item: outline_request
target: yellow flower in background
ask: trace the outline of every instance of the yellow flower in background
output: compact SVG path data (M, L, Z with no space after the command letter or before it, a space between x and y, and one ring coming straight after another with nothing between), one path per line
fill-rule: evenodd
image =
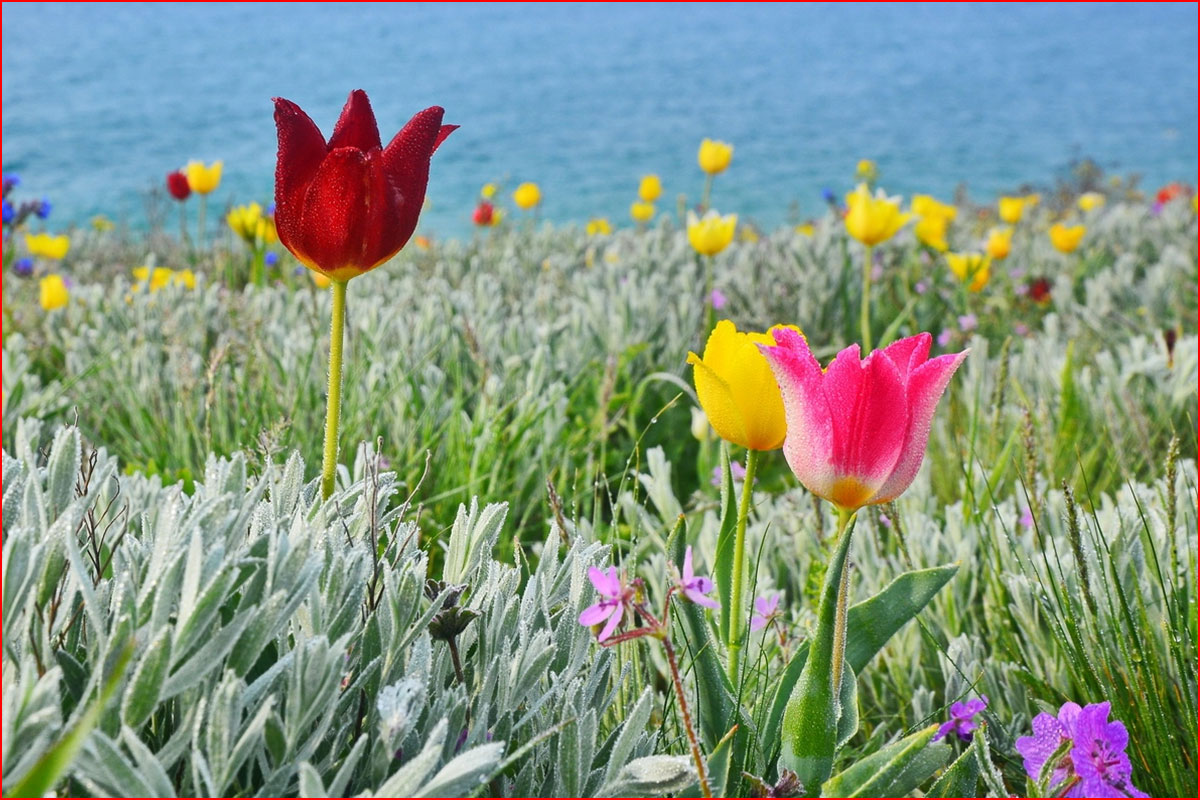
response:
M1023 215L1026 204L1026 198L1020 197L1012 197L1004 196L999 198L998 203L998 213L1000 218L1009 225L1018 223Z
M331 279L326 275L313 270L307 270L308 274L318 289L327 289L331 284Z
M873 160L867 159L861 159L856 166L856 175L858 179L872 184L876 179L878 175L878 169L876 164Z
M194 290L196 285L194 272L190 269L184 269L177 272L174 277L175 283L182 286L187 289Z
M1106 204L1106 197L1102 194L1098 192L1087 192L1079 196L1077 201L1078 207L1085 212L1089 212Z
M536 183L526 182L519 185L513 193L513 199L515 204L520 208L524 210L528 210L537 206L541 200L541 194L540 189Z
M946 237L949 221L946 217L934 215L923 217L914 225L914 233L918 240L927 246L940 252L945 252L949 247Z
M638 194L640 200L645 203L652 203L660 197L662 192L662 184L658 175L654 174L649 174L642 177L639 185Z
M91 218L90 223L93 229L98 232L107 232L112 230L116 227L113 222L103 215L98 215Z
M815 232L815 226L810 221L796 225L794 229L795 233L808 237L812 237Z
M612 230L610 222L604 218L593 218L587 223L586 232L588 236L604 235L611 234Z
M495 196L498 190L498 186L494 183L490 182L485 184L484 184L480 192L482 198L490 200Z
M172 281L173 271L165 267L156 267L142 266L133 269L132 273L137 282L134 289L139 289L148 287L150 292L155 292L169 285Z
M190 189L199 194L208 194L215 190L219 185L222 176L223 162L218 160L207 166L199 161L192 161L188 163L184 170Z
M1077 249L1086 232L1086 225L1067 226L1061 223L1056 223L1049 228L1049 237L1054 247L1061 252L1070 253Z
M1040 193L1031 193L1023 197L1024 203L1027 208L1032 208L1040 203L1042 198Z
M630 208L630 214L633 220L640 223L645 223L651 221L655 214L655 207L652 203L639 201L635 201Z
M64 258L69 250L70 240L66 234L54 236L47 233L25 234L25 242L30 254L36 257L41 257L53 260L60 260Z
M41 278L39 282L39 302L44 311L50 311L67 306L69 299L69 291L62 277L56 274L50 274Z
M986 241L985 248L988 256L994 260L1001 260L1007 257L1011 250L1013 231L1012 227L997 227L990 230Z
M765 333L738 332L733 322L723 319L716 326L707 341L702 358L690 351L686 362L694 367L694 380L699 401L709 422L721 438L752 450L774 450L782 446L787 430L782 396L769 364L758 348L758 344L775 345L773 331L786 328L800 332L795 326L775 326Z
M254 244L258 238L259 224L263 219L263 209L258 203L252 203L248 205L238 206L231 209L227 216L227 222L231 229L241 238L250 244Z
M750 225L744 225L737 230L737 240L748 243L754 243L759 241L760 237L757 231Z
M951 272L960 280L968 283L967 289L972 292L978 292L987 284L990 278L990 258L981 253L946 253L946 259Z
M854 191L846 196L848 211L845 218L846 231L853 237L868 246L873 246L889 239L913 217L912 213L900 213L900 198L889 198L879 189L873 197L865 183L860 183Z
M721 216L714 210L709 210L702 218L698 218L694 212L689 211L687 215L687 233L689 242L699 254L712 256L724 250L733 241L738 219L736 214Z
M710 175L718 174L726 170L731 163L733 152L733 146L724 142L704 138L701 143L698 153L698 164L703 171Z
M910 206L912 212L922 218L934 216L943 217L948 221L957 218L958 209L952 205L941 203L931 196L923 194L912 195Z

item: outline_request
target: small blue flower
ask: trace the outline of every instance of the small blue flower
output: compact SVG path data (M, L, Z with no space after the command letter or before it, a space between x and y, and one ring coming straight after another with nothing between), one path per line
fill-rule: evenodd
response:
M267 251L264 257L264 264L269 267L274 267L278 264L279 257L277 253L273 251Z
M305 266L301 265L294 268L293 274L297 276L303 276L307 270Z
M272 203L267 206L265 214L268 216L274 216L276 208L276 204Z
M37 205L35 209L35 214L42 219L46 219L50 214L52 209L52 205L47 198L43 198Z
M822 197L825 202L830 205L835 205L837 201L836 196L830 188L824 187L822 190Z
M33 262L31 258L25 257L16 261L14 265L14 272L21 277L28 277L32 275L34 267Z
M19 176L13 173L3 174L3 188L5 192L21 184Z
M15 217L15 210L11 203L7 200L3 200L2 209L2 216L3 224L10 224Z

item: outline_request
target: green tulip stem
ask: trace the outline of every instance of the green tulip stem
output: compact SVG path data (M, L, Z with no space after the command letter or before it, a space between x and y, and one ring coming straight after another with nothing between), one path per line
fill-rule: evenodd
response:
M332 295L331 333L328 388L322 475L322 498L326 500L332 495L335 484L337 460L342 376L342 352L347 282L334 279L331 283Z
M266 287L265 252L265 248L256 243L253 248L252 252L251 275L251 280L256 287Z
M862 345L862 353L864 357L872 350L870 315L870 296L872 277L872 256L873 250L871 246L866 246L863 270L863 285L860 318Z
M197 225L198 229L197 248L203 250L205 245L206 200L206 194L200 194L198 202L198 221Z
M736 525L732 582L730 601L730 612L727 648L729 653L728 674L731 683L736 686L740 669L743 589L745 542L746 527L751 504L754 479L760 452L752 449L747 449L746 469Z
M706 173L705 183L700 206L701 215L709 210L711 192L713 184L714 176L710 173Z
M705 278L705 293L702 299L702 305L705 310L705 327L703 339L707 340L707 335L712 331L715 324L715 309L712 302L713 293L715 256L706 255L700 257L704 260Z
M839 695L844 667L845 640L846 636L849 570L843 564L837 594L833 635L832 684L835 698ZM838 515L838 541L844 536L849 536L848 524L855 512L838 507L837 511Z
M180 201L179 208L181 244L186 246L189 242L189 238L186 223L186 203Z

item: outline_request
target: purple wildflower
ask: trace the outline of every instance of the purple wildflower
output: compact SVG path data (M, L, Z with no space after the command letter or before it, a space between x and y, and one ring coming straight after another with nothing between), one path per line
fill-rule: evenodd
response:
M616 567L609 567L606 572L594 567L590 567L588 571L589 579L603 600L587 608L580 614L579 623L588 628L608 620L596 640L602 642L610 637L621 624L626 608L632 598L632 593L622 580Z
M1013 327L1014 333L1020 336L1026 336L1029 332L1029 327L1022 323L1015 323Z
M950 711L950 719L942 724L935 735L932 741L938 741L952 732L957 734L962 741L970 741L973 737L973 733L978 727L974 720L975 715L983 711L988 705L988 697L982 696L965 702L956 702L952 704Z
M730 461L730 469L732 480L736 482L744 480L746 475L746 468L738 461ZM723 479L721 466L717 465L713 469L711 482L713 486L719 488Z
M978 320L975 314L968 313L968 314L958 316L957 320L960 328L964 332L968 332L974 330L978 327Z
M751 631L757 631L762 630L781 615L779 609L782 593L778 593L757 597L754 602L754 608L755 612L752 616L750 626Z
M298 277L302 276L306 273L307 269L304 265L299 265L293 269L293 274Z
M32 276L34 269L33 259L25 257L16 261L14 265L14 271L18 276L27 277Z
M913 287L915 292L919 295L925 294L928 290L928 284L923 280L917 282Z
M714 310L720 310L727 304L727 298L719 289L715 288L711 291L710 301Z
M1131 783L1131 762L1124 751L1128 743L1128 731L1120 721L1109 722L1110 704L1106 702L1081 707L1072 702L1062 705L1057 718L1045 712L1039 714L1032 720L1033 736L1017 738L1016 749L1022 755L1026 772L1036 780L1051 756L1064 742L1071 742L1070 750L1060 763L1054 766L1048 789L1059 788L1062 797L1148 797Z
M717 600L707 597L707 593L714 590L714 582L708 577L694 575L692 549L689 545L685 551L685 557L679 587L683 594L690 600L699 605L710 608L719 608L720 604Z
M944 329L937 338L937 343L940 347L944 347L948 346L952 338L952 331L949 329Z
M1010 278L1014 281L1019 280L1024 277L1025 273L1025 269L1017 267L1010 270L1009 273Z
M891 529L891 521L889 517L884 513L880 513L879 518L879 522L883 527Z
M1028 529L1034 527L1034 522L1031 509L1026 506L1019 520L1019 524Z

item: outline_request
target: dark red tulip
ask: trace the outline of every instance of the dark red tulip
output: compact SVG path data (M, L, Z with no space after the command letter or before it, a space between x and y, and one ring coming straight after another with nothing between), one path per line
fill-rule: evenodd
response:
M1049 302L1051 298L1051 285L1048 279L1044 278L1037 278L1030 283L1027 291L1027 295L1030 299L1039 304L1045 304Z
M190 196L191 190L187 177L182 171L175 171L166 174L166 184L168 191L173 198L179 201L184 201Z
M281 98L274 98L278 140L275 220L280 242L305 265L336 280L347 280L386 262L405 245L414 232L424 200L431 157L443 140L458 126L441 124L444 110L436 105L416 114L384 148L367 95L361 90L352 91L328 143L310 117L294 103Z
M493 225L495 214L494 206L489 202L485 201L481 201L474 211L472 219L475 225L483 227Z

